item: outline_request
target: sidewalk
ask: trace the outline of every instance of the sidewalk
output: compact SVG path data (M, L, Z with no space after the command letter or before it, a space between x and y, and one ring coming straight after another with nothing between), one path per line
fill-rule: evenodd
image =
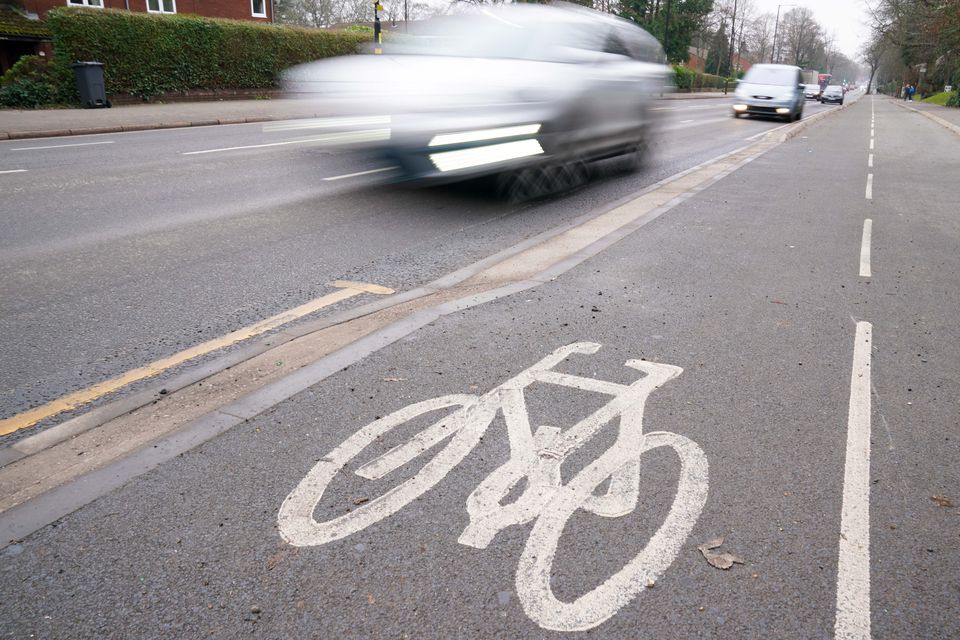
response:
M288 99L242 100L133 105L102 109L0 110L0 140L75 135L111 133L140 130L242 123L317 117L316 102ZM665 94L662 99L726 98L722 92L704 93L683 93Z
M894 102L903 107L923 114L956 133L960 136L960 108L948 107L918 101L905 101L901 99Z

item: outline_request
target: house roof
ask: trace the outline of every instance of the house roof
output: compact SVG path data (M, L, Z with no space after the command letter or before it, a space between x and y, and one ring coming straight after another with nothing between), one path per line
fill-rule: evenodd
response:
M41 40L49 40L51 35L45 24L38 20L29 18L10 6L0 5L0 38L8 37Z

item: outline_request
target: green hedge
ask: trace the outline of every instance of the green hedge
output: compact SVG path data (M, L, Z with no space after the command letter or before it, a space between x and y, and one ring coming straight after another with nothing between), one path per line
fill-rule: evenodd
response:
M148 98L167 92L183 92L196 89L264 89L277 87L281 71L293 65L322 58L354 53L360 43L368 39L364 34L308 29L208 18L190 15L154 15L122 11L57 8L48 13L47 23L52 33L55 62L62 82L66 85L72 82L69 64L76 60L95 60L104 63L106 89L108 94L128 94Z
M682 91L699 91L703 89L722 89L727 84L728 88L732 88L736 82L734 78L726 78L719 76L699 72L680 65L676 65L673 67L675 75L675 83L678 89Z

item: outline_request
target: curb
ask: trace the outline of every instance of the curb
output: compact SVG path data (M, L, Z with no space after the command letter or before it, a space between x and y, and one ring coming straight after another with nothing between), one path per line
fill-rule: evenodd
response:
M955 134L960 136L960 126L956 125L925 110L915 108L906 104L901 104L902 101L898 100L893 101L899 106L919 114L946 128Z
M197 120L193 121L176 121L94 127L84 127L68 129L53 129L18 131L0 131L0 140L15 140L35 138L61 137L79 135L93 135L164 129L246 124L322 117L321 114L314 113L289 117L269 116L259 116ZM659 100L680 100L713 99L731 97L719 92L715 95L689 95L678 93L667 94Z
M121 125L67 129L53 129L5 132L0 131L0 140L17 140L24 139L106 134L165 129L230 125L311 118L320 116L318 114L289 117L262 116L231 118L211 119L192 121L175 121L140 124Z

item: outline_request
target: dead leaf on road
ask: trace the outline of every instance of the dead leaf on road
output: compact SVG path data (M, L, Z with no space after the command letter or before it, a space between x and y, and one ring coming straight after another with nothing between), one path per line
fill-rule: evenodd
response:
M712 550L721 547L725 538L721 537L710 540L704 544L697 546L710 565L716 568L726 570L733 566L733 564L744 564L744 561L739 557L728 552L716 552Z
M929 498L933 501L939 506L945 508L951 508L955 506L953 502L945 496L941 495L936 495Z
M382 381L389 382L398 382L407 380L405 378L397 377L385 377Z

